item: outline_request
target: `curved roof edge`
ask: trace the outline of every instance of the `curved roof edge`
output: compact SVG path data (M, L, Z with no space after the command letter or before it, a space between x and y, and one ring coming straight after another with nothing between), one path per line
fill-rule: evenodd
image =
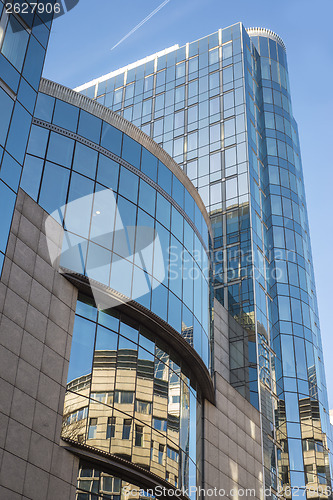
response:
M283 48L286 52L286 47L281 37L274 32L268 29L264 28L256 27L251 28L253 27L245 29L250 37L253 36L265 36L272 39L273 40L277 41Z
M179 180L191 195L199 208L211 234L211 224L210 219L204 204L198 192L190 180L169 154L151 138L130 122L101 104L88 97L81 94L69 88L55 82L42 78L38 91L59 99L80 108L101 119L123 132L134 140L138 142L162 162Z

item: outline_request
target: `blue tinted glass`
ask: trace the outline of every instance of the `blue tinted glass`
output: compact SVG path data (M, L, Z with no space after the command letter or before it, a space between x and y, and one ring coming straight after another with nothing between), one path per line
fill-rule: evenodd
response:
M180 181L173 175L173 181L172 196L173 198L183 210L184 206L184 187Z
M154 287L152 291L152 305L151 307L153 312L166 321L167 320L168 290L163 285L159 285L154 279Z
M9 153L20 163L23 163L24 156L26 148L29 131L31 123L31 115L17 102L16 102L7 141L6 148Z
M161 262L161 257L159 252L155 251L154 254L153 275L159 275L160 282L163 278L163 284L167 286L168 284L168 275L169 255L170 237L170 233L162 226L158 223L156 223L156 234L158 238L161 247L162 255L163 262ZM162 267L164 272L164 278L162 272L161 274Z
M126 168L122 166L120 172L119 189L119 193L131 201L136 204L138 195L138 177L133 173Z
M170 202L159 193L157 193L156 217L156 219L168 229L170 230L171 206Z
M82 144L77 142L76 144L73 165L73 169L93 179L95 178L96 172L97 158L98 152Z
M126 258L133 259L135 235L135 230L137 209L136 205L131 203L121 196L118 196L118 201L117 205L118 211L116 219L114 242L113 251L119 255Z
M153 188L144 181L141 178L140 182L139 199L139 206L147 212L152 216L154 217L155 215L156 190Z
M75 319L72 342L70 361L68 372L68 382L84 375L88 375L92 370L92 363L94 350L95 334L95 324L83 318L77 316Z
M127 161L132 165L136 167L136 168L140 168L141 146L141 145L128 136L124 134L122 150L122 158Z
M68 198L68 204L66 210L66 229L86 238L88 238L91 215L93 194L94 188L94 182L78 174L73 173L71 178L69 195Z
M183 218L181 214L173 207L172 208L172 217L171 232L178 238L180 242L183 242Z
M20 76L20 75L16 69L12 66L2 54L0 54L0 72L4 81L15 94L17 92Z
M112 152L118 156L120 156L121 151L122 139L122 132L115 128L109 124L103 122L103 126L101 140L101 146L107 149Z
M38 93L36 105L34 115L35 117L46 121L51 122L52 118L55 99L54 98L42 93Z
M1 215L0 222L0 251L5 253L8 237L12 219L16 197L15 193L10 189L4 183L0 181L0 211Z
M14 102L4 90L0 87L0 107L1 111L0 118L0 145L4 145L8 130L10 120Z
M132 326L126 323L122 322L120 324L120 328L119 333L123 336L132 341L136 343L138 343L138 329L134 326Z
M157 158L144 148L142 148L141 170L144 173L154 181L156 182L157 180Z
M45 157L46 148L49 135L49 131L41 127L32 124L29 140L27 152L38 157L43 158Z
M132 278L133 268L133 264L128 261L124 259L119 259L115 256L113 256L112 264L111 273L110 287L116 290L121 293L127 297L131 297Z
M90 241L88 247L88 252L86 266L86 273L88 277L93 279L105 285L109 285L110 274L111 258L111 252L104 248L99 245L97 245Z
M187 190L185 190L185 211L192 221L193 223L194 221L194 204L195 206L194 200Z
M145 307L149 309L150 307L150 301L151 297L150 288L150 283L151 277L141 269L135 266L134 265L133 281L132 298L136 301L141 304Z
M95 243L107 248L112 249L113 238L116 209L116 198L112 190L108 189L96 189L94 199L90 236L90 240L94 240Z
M182 290L182 257L183 247L176 238L171 235L171 243L169 251L169 257L170 263L168 268L169 274L169 286L170 290L178 296L181 296Z
M81 109L78 130L78 134L83 136L98 144L99 144L100 138L102 121L98 118L82 110Z
M62 223L63 217L63 210L61 213L60 208L65 204L68 188L69 174L68 170L52 163L46 162L44 170L39 200L39 204L60 223Z
M171 195L172 187L172 174L171 172L163 163L159 162L158 171L158 182L159 186L163 189L170 195Z
M5 153L2 164L0 172L0 178L7 184L15 191L17 191L21 173L21 166L7 153Z
M79 112L78 108L72 105L57 99L56 102L53 119L53 123L59 126L69 130L76 133L77 128L77 124Z
M260 56L263 57L269 57L268 46L268 39L265 37L259 37L260 49Z
M87 240L81 237L76 235L69 232L65 232L65 233L60 261L60 265L71 270L81 274L85 276L85 266L87 251Z
M96 343L95 350L101 350L116 351L117 349L118 338L118 334L117 334L110 330L101 326L97 326L97 331ZM113 317L104 313L99 313L99 317L102 314L102 317L106 320Z
M39 85L43 64L45 54L45 50L37 41L32 35L29 41L28 51L26 56L24 65L23 74L24 78L37 90Z
M110 328L110 329L116 331L114 332L118 332L119 328L119 318L115 315L112 314L111 310L107 310L105 311L99 311L98 318L98 322L105 327Z
M24 191L36 201L37 201L43 167L44 160L30 155L26 155L22 176L20 186Z
M97 181L117 192L118 187L119 165L109 158L101 154L99 156L97 176Z
M36 100L36 92L22 77L21 79L18 94L18 99L21 104L32 114L33 113Z
M172 293L169 293L169 298L168 317L168 321L171 326L178 331L181 331L181 303L179 299Z
M74 140L54 132L51 132L48 148L47 155L47 159L51 161L67 167L71 166L72 159L74 146Z
M1 51L5 56L13 65L18 71L21 71L29 37L28 33L12 14L9 18L8 24Z
M94 321L96 321L97 317L97 310L91 298L84 295L79 294L79 297L77 301L76 310L76 314L83 316L88 319L90 319Z

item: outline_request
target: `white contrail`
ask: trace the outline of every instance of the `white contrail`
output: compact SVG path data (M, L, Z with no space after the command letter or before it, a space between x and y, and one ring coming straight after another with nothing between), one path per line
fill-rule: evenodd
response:
M115 49L118 46L126 39L130 36L138 29L144 24L148 21L158 12L171 0L166 0L163 2L153 11L144 19L127 34L118 42L111 48L111 50Z

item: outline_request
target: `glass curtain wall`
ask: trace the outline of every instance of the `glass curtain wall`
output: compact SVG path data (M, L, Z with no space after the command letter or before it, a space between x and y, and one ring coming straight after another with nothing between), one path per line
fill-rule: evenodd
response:
M1 212L0 233L0 274L2 269L14 207L22 170L23 163L42 70L49 37L53 14L38 14L37 8L34 13L29 12L11 13L6 12L10 3L0 0L0 146L0 208ZM54 4L54 0L50 0L50 4ZM21 5L18 1L16 5Z

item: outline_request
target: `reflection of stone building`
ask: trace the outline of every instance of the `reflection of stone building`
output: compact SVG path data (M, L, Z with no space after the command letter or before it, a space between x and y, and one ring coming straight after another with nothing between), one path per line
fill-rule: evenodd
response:
M131 350L106 351L95 351L93 370L93 375L83 376L70 382L66 393L62 436L100 449L148 469L178 486L180 474L180 460L181 456L179 443L180 425L181 380L174 371L169 375L166 364L162 367L157 364L154 372L154 360L138 359L136 365L137 351ZM182 398L189 399L189 390L186 385L182 384L183 391ZM123 367L116 369L116 356L120 359Z

